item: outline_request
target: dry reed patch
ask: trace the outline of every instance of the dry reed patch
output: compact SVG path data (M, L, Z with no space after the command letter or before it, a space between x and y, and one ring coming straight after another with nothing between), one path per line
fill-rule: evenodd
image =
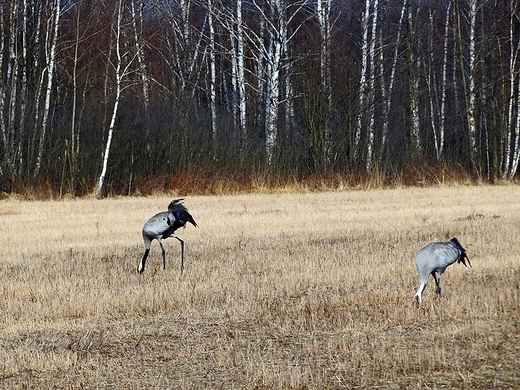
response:
M0 241L7 256L1 266L5 278L0 294L1 321L0 326L0 387L11 388L305 388L512 388L520 384L516 366L519 358L519 216L518 187L502 186L346 192L341 193L190 197L185 201L200 228L189 227L177 233L186 240L187 260L184 276L179 276L180 250L177 240L166 240L167 270L163 271L159 246L154 242L146 273L138 276L135 269L143 250L140 229L148 217L165 208L171 199L162 197L52 202L1 202ZM458 236L471 258L473 269L454 264L443 276L443 298L436 298L431 283L423 295L424 305L418 310L411 303L419 280L412 260L417 250L429 241L444 239L447 234Z

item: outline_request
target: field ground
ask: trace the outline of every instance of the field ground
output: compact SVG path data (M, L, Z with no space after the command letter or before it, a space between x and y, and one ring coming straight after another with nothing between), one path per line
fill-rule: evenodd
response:
M0 300L0 389L342 389L377 388L400 389L507 389L520 387L520 187L512 185L472 186L272 195L260 194L229 196L188 197L184 202L200 226L177 231L186 242L186 268L180 275L180 246L176 239L166 240L167 270L163 271L159 245L154 241L144 275L135 272L143 250L140 230L148 217L166 208L171 198L161 197L45 201L0 200L0 246L2 250ZM418 278L413 259L418 249L428 242L443 240L456 235L468 252L473 268L455 264L443 275L443 297L435 297L433 279L427 286L420 309L412 305Z

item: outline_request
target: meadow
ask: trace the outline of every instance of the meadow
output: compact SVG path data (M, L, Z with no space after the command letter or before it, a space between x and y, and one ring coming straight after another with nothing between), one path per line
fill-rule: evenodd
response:
M140 275L135 271L144 250L140 228L149 217L165 209L173 196L35 201L9 199L0 201L0 245L2 249L0 301L0 388L11 389L505 389L520 388L520 188L511 184L310 193L292 193L186 197L185 204L200 227L187 226L176 233L186 241L185 273L180 274L180 245L176 239L164 240L168 268L163 271L160 246L153 242L145 273ZM437 298L431 278L418 309L412 301L419 282L414 262L415 253L428 242L447 240L455 235L466 249L473 267L454 264L442 276L443 295Z

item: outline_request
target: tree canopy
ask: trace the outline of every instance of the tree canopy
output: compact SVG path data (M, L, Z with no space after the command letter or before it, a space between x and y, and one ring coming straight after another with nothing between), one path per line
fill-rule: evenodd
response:
M252 173L291 177L392 175L449 166L486 181L516 178L520 156L520 1L460 0L334 0L237 0L233 1L191 0L9 0L0 4L0 190L7 193L43 187L56 194L121 193L173 188L177 176L195 172L207 184L218 173L238 179Z

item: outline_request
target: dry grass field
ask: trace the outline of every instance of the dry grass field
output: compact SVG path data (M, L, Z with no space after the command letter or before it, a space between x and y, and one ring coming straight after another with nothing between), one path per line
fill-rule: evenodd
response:
M160 247L154 240L144 275L137 275L136 268L144 250L140 230L149 216L165 209L172 197L123 198L102 200L26 201L0 200L0 246L2 251L0 297L0 387L7 389L361 389L504 389L520 387L520 187L512 185L397 189L317 193L189 197L184 201L200 227L189 226L177 232L186 242L186 268L180 275L180 245L176 239L166 239L167 269L163 271ZM419 282L413 256L421 246L457 235L472 261L472 268L454 263L443 275L443 297L435 297L433 279L427 286L420 309L412 301Z

